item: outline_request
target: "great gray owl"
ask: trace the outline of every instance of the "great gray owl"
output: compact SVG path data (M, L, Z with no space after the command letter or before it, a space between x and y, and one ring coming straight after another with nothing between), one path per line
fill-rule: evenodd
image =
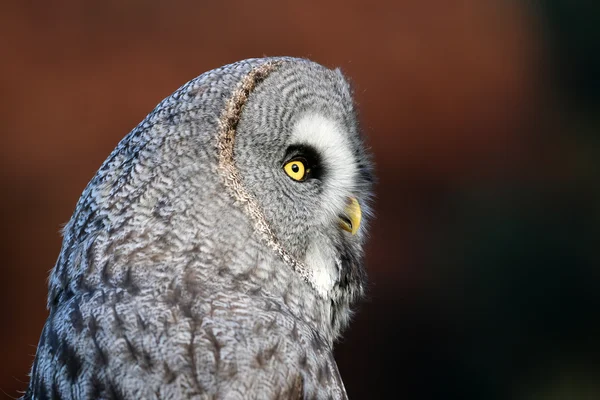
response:
M49 313L39 344L25 399L257 399L346 398L346 393L332 354L332 344L349 321L350 308L365 290L365 275L362 263L372 177L370 158L359 133L351 91L342 74L301 58L269 58L244 60L200 75L160 103L114 150L85 189L65 230L61 253L49 279Z

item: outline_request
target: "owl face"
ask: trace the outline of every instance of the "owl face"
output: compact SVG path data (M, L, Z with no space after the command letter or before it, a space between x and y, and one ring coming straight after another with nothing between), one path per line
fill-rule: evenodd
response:
M307 62L282 65L252 92L241 115L234 149L236 164L244 185L256 199L266 220L277 239L287 251L310 271L313 285L322 296L331 296L333 292L351 285L361 287L363 278L362 251L369 211L369 197L371 186L371 165L359 133L349 86L340 72L328 70L319 65Z

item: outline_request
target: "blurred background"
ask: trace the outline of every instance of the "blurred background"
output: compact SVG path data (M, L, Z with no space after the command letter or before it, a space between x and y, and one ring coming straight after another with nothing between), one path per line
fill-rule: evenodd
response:
M600 399L600 2L593 0L395 0L372 2L351 0L311 1L216 2L147 0L103 1L58 0L5 2L0 13L0 206L2 267L0 273L0 396L15 397L25 388L36 345L46 316L46 280L61 247L60 227L68 221L81 191L117 142L163 99L186 81L210 69L248 57L283 55L308 57L327 66L340 67L353 80L364 129L375 156L378 176L376 214L368 250L369 294L335 353L351 399Z

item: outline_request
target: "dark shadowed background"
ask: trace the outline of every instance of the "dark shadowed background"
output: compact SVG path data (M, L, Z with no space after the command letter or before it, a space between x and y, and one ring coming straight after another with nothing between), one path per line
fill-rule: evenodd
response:
M371 283L368 297L335 353L351 399L600 399L600 2L565 0L470 0L310 1L218 2L149 0L109 1L62 0L49 2L7 2L0 13L0 218L1 222L0 317L0 396L16 396L24 387L45 317L47 277L61 248L60 227L69 219L81 191L113 147L161 100L189 79L224 64L249 57L283 55L308 57L327 66L340 67L353 81L362 122L375 156L378 175L376 213L367 259Z

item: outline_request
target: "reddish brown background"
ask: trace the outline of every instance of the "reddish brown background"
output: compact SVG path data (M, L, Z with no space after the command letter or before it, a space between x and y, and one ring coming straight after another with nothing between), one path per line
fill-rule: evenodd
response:
M597 108L588 109L563 92L560 38L543 8L525 8L517 1L437 0L293 2L104 1L65 1L8 3L0 14L0 116L1 252L3 261L0 273L0 390L13 397L24 388L45 316L46 280L60 249L59 227L68 220L81 191L116 143L164 97L188 80L212 68L248 57L283 55L307 57L331 67L341 67L354 83L362 121L378 167L376 218L368 253L371 292L336 354L351 398L458 399L528 398L541 393L599 393L595 382L597 339L598 240L599 236Z

